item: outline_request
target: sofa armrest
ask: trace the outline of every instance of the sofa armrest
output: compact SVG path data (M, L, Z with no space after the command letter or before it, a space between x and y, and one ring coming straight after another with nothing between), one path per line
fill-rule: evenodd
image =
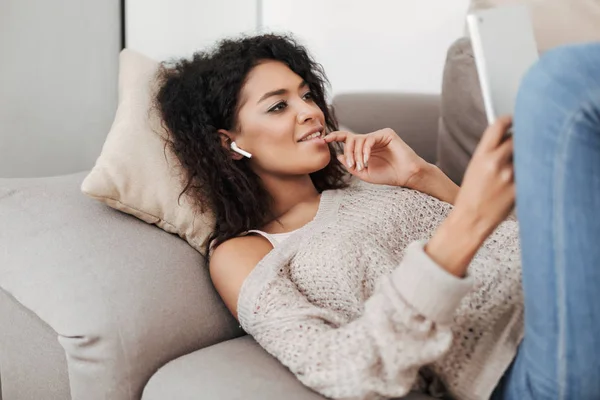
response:
M215 291L201 255L180 238L82 195L79 188L87 172L59 177L23 179L0 179L0 220L3 224L0 234L0 288L21 305L35 314L51 328L65 352L72 399L97 399L126 400L139 399L146 383L156 370L172 359L213 344L245 334Z
M440 96L435 94L372 93L348 93L335 96L332 103L340 124L358 133L365 133L384 128L391 128L412 148L429 163L436 163L436 151L438 131L438 122L440 114Z
M57 334L34 313L27 309L6 292L0 289L0 379L2 383L0 387L0 399L33 399L62 400L71 398L65 353L57 341Z

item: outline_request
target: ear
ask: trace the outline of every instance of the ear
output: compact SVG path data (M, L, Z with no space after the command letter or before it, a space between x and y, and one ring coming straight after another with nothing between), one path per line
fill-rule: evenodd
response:
M221 143L224 148L228 150L231 154L231 157L236 160L240 160L244 156L232 150L230 146L232 141L234 141L234 136L231 132L224 129L220 129L219 128L218 133L221 139Z

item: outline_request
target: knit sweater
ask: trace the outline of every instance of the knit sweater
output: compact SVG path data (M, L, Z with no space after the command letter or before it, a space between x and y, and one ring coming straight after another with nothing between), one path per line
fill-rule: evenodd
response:
M442 269L424 251L424 245L452 209L451 205L419 192L394 186L369 184L357 179L349 188L323 191L315 218L269 252L256 266L244 281L238 297L238 318L243 329L293 373L303 384L327 397L337 399L387 399L401 397L414 389L435 396L449 396L460 399L487 399L514 357L523 335L523 303L517 221L505 220L485 242L471 262L465 278L459 278Z

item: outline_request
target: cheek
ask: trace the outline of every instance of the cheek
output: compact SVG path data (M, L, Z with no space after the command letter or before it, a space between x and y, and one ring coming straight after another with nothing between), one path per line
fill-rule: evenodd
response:
M331 158L327 145L319 146L311 144L304 144L296 143L289 141L280 144L274 142L266 144L260 149L260 154L257 154L256 161L264 169L275 173L288 174L305 174L312 173L324 168L330 162Z
M251 127L254 144L252 150L255 157L255 163L263 169L281 173L310 173L323 168L328 164L331 158L327 145L318 146L296 142L296 119L286 116L272 116L268 115L254 120ZM321 121L324 122L321 116Z
M258 143L260 147L267 148L271 151L276 150L279 148L283 151L287 148L293 148L295 144L295 126L293 121L289 122L289 118L266 118L264 122L259 126L255 127L257 134L255 137L256 143Z

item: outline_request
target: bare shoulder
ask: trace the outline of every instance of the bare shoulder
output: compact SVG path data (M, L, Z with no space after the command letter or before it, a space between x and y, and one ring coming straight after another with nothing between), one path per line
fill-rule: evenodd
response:
M212 282L221 297L232 314L237 320L237 303L239 292L243 283L246 278L264 256L271 251L273 247L267 239L261 236L253 235L247 235L230 239L224 242L215 248L210 259L209 269Z

